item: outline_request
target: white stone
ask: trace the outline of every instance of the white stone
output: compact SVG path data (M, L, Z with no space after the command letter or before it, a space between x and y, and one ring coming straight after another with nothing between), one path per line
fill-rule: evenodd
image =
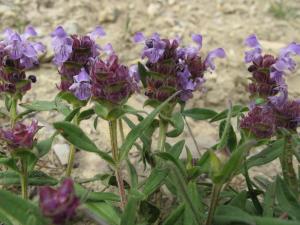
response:
M61 164L63 165L67 165L68 161L68 157L70 149L68 144L55 144L53 147L55 154L58 158Z

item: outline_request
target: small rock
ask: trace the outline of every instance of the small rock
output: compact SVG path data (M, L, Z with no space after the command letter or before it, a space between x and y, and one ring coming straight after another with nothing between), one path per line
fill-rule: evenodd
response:
M112 7L108 7L106 8L100 12L100 14L98 18L98 19L100 23L115 22L117 20L118 16L119 13L117 9Z
M153 17L159 14L161 7L161 5L157 3L153 3L149 5L147 9L147 12L149 16Z
M58 158L61 164L63 165L67 165L68 161L68 157L70 149L69 150L69 145L67 144L55 144L53 147L55 154Z

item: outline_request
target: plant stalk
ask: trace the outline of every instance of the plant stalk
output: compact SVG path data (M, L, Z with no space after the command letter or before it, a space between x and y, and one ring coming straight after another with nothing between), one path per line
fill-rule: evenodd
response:
M195 146L199 155L199 159L202 155L200 149L194 135L190 126L187 121L185 116L183 116L183 118L187 126L189 133L191 136Z
M123 122L121 118L119 119L118 120L118 121L120 133L122 144L124 143L125 137L123 126Z
M26 159L21 159L21 188L22 198L27 199L28 199L28 177L27 164Z
M159 133L158 144L157 148L159 151L160 152L164 152L165 150L166 134L168 127L168 122L161 118L160 117L159 124Z
M71 177L73 166L74 168L75 155L76 149L74 145L70 145L70 149L68 158L68 162L66 171L66 175L67 177ZM73 122L76 125L78 125L78 119L79 111L78 114L74 117Z
M280 158L281 168L282 166L282 172L284 179L291 191L297 196L298 196L298 191L297 176L293 166L293 151L292 147L291 138L292 137L288 136L285 139L286 143L285 144L284 150Z
M12 129L15 125L17 116L17 99L14 97L12 97L12 100L10 110L10 122Z
M213 217L215 212L219 197L222 187L222 185L220 184L214 184L213 187L212 192L211 201L209 209L208 217L206 223L206 225L212 225Z
M116 178L120 196L121 200L121 207L122 211L125 207L126 205L126 196L125 189L124 185L122 172L120 167L119 156L118 144L117 137L117 120L111 120L113 121L109 121L109 127L111 143L112 151L112 156L115 162L116 162L115 173Z

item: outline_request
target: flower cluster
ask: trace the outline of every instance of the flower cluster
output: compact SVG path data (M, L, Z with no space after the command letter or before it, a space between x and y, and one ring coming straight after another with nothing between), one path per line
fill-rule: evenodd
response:
M100 46L95 43L95 39L105 35L105 33L101 27L97 27L94 31L84 36L74 35L68 35L63 28L60 26L51 34L52 38L52 44L54 51L54 58L53 60L54 64L58 66L58 70L61 76L61 82L59 88L63 91L72 91L77 98L81 100L87 100L91 95L91 88L89 75L90 69L91 64L99 54Z
M26 125L20 122L16 123L14 127L11 129L6 130L0 129L0 139L4 140L8 145L10 148L15 149L21 148L32 149L34 144L36 140L34 137L37 132L41 127L38 126L38 122L34 119L30 125Z
M290 57L293 55L300 55L300 44L292 43L285 48L282 49L278 57L266 54L262 55L262 48L256 36L251 34L245 41L245 45L254 49L245 52L245 63L252 63L247 70L252 73L251 82L248 87L251 97L255 99L259 98L263 99L264 103L260 105L254 105L247 116L241 121L241 127L249 130L258 137L263 138L273 136L276 132L277 128L284 128L295 131L298 125L300 114L300 101L292 101L288 99L288 91L285 79L286 72L295 70L296 66L295 61Z
M23 94L31 88L31 82L35 82L36 80L35 76L31 75L26 79L25 71L33 67L38 64L38 54L45 51L45 46L39 42L34 42L29 40L29 38L38 35L33 27L30 26L25 29L25 31L22 35L10 29L6 29L4 32L4 39L0 43L0 92L4 92L13 94L18 93Z
M64 224L72 218L75 214L75 212L80 203L78 198L75 195L74 185L72 179L65 179L61 186L57 190L47 186L45 187L41 187L39 191L39 201L41 209L44 215L52 219L53 224L58 225Z
M135 75L135 71L131 69L124 65L120 64L117 56L111 48L106 60L99 59L94 62L92 68L91 74L92 84L92 94L94 99L107 101L113 104L119 105L127 101L127 100L134 92L138 90L138 84L137 86L138 79Z
M155 33L147 39L142 33L138 32L134 37L135 42L144 44L144 48L142 52L142 59L147 58L146 66L150 75L145 78L145 86L146 90L145 94L150 98L163 101L175 92L180 91L179 97L181 101L186 101L192 97L193 91L201 89L205 81L204 74L207 70L214 70L215 66L213 62L214 58L225 58L225 51L221 48L216 49L208 53L207 57L203 60L199 53L202 46L202 36L198 34L192 35L192 40L198 45L196 46L180 47L180 41L178 38L171 40L160 38L159 34Z

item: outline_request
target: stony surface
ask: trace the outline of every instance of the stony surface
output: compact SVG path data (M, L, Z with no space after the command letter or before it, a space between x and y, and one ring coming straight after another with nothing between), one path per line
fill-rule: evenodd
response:
M207 74L207 94L195 94L195 98L188 103L188 107L215 107L220 109L225 106L228 99L236 103L247 103L248 99L244 91L247 83L247 75L246 67L243 62L243 38L252 33L256 33L261 40L266 52L276 52L288 43L294 41L300 42L300 7L299 0L285 0L281 8L276 7L277 1L268 0L264 1L246 0L157 0L126 0L122 1L112 0L100 0L96 1L82 0L73 1L69 0L13 0L11 1L0 1L1 30L10 25L21 30L26 24L31 24L36 27L40 35L39 39L50 47L49 33L58 25L63 25L68 32L75 33L85 33L90 31L97 25L102 25L108 35L99 41L100 44L111 42L123 61L129 64L137 62L141 46L132 43L131 38L136 31L144 31L147 35L158 30L163 36L172 37L179 35L185 43L189 43L191 34L195 32L201 33L204 37L203 53L217 47L224 47L227 53L227 60L218 60L216 73ZM38 82L24 100L25 102L35 99L46 100L53 99L57 91L55 84L59 82L59 77L55 69L51 64L43 63L40 70L32 72L37 74ZM103 173L108 169L102 161L98 159L96 155L83 153L77 153L76 157L79 164L75 171L75 175L84 178L91 177L98 173ZM193 122L189 120L194 134L200 147L204 149L214 144L217 137L216 125L205 122ZM94 131L92 119L80 125L103 149L109 149L109 135L107 129L107 124L103 121L99 122L98 129ZM40 137L45 137L52 133L51 122L60 118L56 113L42 113L36 116L45 127ZM288 80L292 96L299 97L300 70L294 74L289 75ZM197 158L197 154L193 142L186 131L182 137L186 138L186 142ZM130 103L136 107L141 108L141 103L144 97L140 95L131 99ZM49 62L52 53L50 48L44 60ZM64 140L60 137L55 143L63 144ZM274 170L267 169L267 173L273 174Z

